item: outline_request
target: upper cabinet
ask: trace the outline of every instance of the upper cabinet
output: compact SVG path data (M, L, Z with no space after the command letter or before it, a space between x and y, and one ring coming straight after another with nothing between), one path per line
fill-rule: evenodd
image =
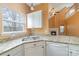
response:
M42 11L40 11L42 10L38 11L27 14L27 28L42 28Z

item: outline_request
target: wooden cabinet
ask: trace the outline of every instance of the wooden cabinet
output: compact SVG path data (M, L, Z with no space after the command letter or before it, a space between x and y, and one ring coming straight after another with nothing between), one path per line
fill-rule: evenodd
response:
M68 48L67 44L55 43L51 42L47 42L46 49L46 55L49 56L68 56Z
M32 43L24 44L25 50L25 56L44 56L45 54L45 47L44 42L36 42Z
M3 56L24 56L24 54L23 45L19 45L21 46L18 46L12 49L7 51L8 52L4 52L3 54L0 55Z
M61 10L63 11L57 12L56 13L56 14L50 18L49 23L49 27L52 28L54 27L59 28L59 26L64 25L65 25L65 16L68 11L68 7L67 9L66 7Z

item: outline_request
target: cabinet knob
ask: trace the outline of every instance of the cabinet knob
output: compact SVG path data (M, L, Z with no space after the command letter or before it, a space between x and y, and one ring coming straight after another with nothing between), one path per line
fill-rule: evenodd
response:
M72 51L69 52L72 54Z
M44 46L41 47L44 48Z
M10 54L6 55L9 56L10 56Z
M36 46L36 44L33 45Z

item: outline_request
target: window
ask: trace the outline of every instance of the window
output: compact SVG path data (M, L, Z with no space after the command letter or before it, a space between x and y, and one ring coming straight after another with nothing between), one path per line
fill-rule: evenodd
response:
M40 10L38 11L37 11L27 14L27 28L42 28L42 11Z
M3 8L2 13L3 19L2 20L3 24L2 28L3 26L3 32L14 32L18 31L16 32L20 31L24 31L24 27L25 23L24 20L24 16L21 15L23 14L20 14L15 11L11 10L7 8Z
M60 32L63 33L64 31L64 26L60 26Z

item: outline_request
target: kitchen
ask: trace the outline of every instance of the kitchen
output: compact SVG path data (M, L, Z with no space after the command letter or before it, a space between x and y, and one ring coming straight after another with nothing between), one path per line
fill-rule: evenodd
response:
M79 30L78 32L79 28L78 26L79 24L78 20L79 12L79 4L77 3L0 3L0 56L79 56Z

